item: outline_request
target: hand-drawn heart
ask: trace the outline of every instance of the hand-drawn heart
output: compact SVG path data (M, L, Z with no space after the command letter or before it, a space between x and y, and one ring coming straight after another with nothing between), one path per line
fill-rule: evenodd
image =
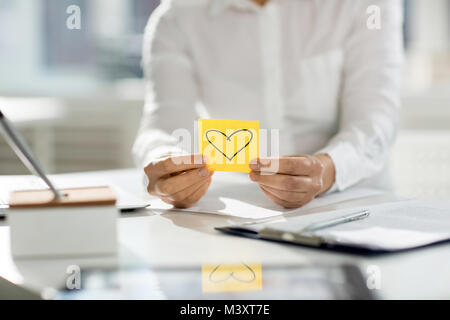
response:
M209 275L209 281L216 283L224 282L231 278L232 278L239 282L248 283L253 282L256 278L256 274L247 264L243 263L241 264L245 267L239 266L235 267L235 271L227 272L233 266L224 266L225 271L220 269L222 264L217 265ZM222 277L220 277L221 272L226 274ZM247 278L242 277L247 275Z
M218 130L214 129L211 129L206 131L205 135L208 142L226 158L230 161L240 152L244 149L249 145L253 138L253 133L248 129L240 129L235 131L231 134L227 136L226 134ZM250 138L248 142L236 152L233 156L229 157L212 142L208 136L211 132L215 132L219 133L225 137L227 141L231 141L231 137L240 132L247 132L250 134Z

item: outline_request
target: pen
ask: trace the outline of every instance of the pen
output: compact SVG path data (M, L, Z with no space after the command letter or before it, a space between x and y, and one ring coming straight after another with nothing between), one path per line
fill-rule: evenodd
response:
M60 192L52 183L47 176L42 166L24 139L21 135L12 125L9 121L0 110L0 131L4 136L7 142L23 163L32 173L40 177L50 189L54 194L56 199L62 199L66 196Z
M370 214L369 210L363 210L354 213L325 221L317 222L312 224L301 230L301 232L311 232L341 224L350 222L363 219L368 217Z

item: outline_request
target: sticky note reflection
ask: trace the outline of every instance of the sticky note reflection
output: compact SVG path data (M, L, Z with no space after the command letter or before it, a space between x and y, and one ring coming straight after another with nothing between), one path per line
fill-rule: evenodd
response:
M215 171L249 172L249 162L259 156L259 121L228 120L206 119L198 119L199 148L202 154L208 158L208 169Z
M234 265L228 264L206 265L202 265L202 292L216 292L241 291L262 290L262 269L261 264L247 264L243 263Z

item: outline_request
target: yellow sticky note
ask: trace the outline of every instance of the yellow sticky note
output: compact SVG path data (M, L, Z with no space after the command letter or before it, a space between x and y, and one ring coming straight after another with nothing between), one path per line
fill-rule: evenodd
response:
M202 265L202 292L216 292L241 291L262 290L262 269L261 264L248 264L242 263L240 264L232 265L228 264L206 265Z
M198 122L199 147L200 151L208 160L208 169L216 171L249 172L249 162L259 156L259 121L228 120L206 119L199 119Z

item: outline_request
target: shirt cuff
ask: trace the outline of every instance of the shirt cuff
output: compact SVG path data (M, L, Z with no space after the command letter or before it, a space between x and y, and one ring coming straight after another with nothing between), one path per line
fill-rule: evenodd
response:
M324 193L321 195L327 195L335 192L338 191L338 186L337 188L336 180L331 187Z
M146 166L151 162L158 159L166 157L180 155L187 154L187 152L180 148L175 146L170 146L164 145L166 146L161 146L154 148L149 152L146 154L141 164L141 165L145 167Z
M322 149L317 152L317 154L328 154L332 160L334 164L335 168L335 182L331 188L325 194L337 191L342 191L353 185L359 181L361 176L359 169L358 162L360 161L356 154L356 152L352 146L348 143L343 142L339 142L335 144L331 144Z

